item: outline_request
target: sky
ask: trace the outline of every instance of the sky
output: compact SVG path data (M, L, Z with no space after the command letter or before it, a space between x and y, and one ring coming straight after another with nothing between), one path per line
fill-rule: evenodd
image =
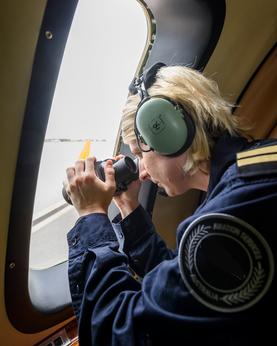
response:
M134 75L145 45L147 33L146 19L142 8L136 0L103 0L99 1L89 0L79 0L66 47L53 102L46 138L61 137L77 138L112 137L117 135L114 127L118 127L122 108L128 92L128 87Z
M39 213L62 200L61 193L61 184L65 177L65 170L69 165L73 165L83 147L83 142L68 143L48 142L52 139L66 138L71 140L90 139L95 140L91 144L91 155L96 156L99 160L107 158L113 151L118 131L122 108L127 97L129 85L134 76L145 46L147 35L147 22L141 5L135 0L103 0L99 1L89 0L79 0L67 42L54 96L47 129L46 138L42 155L35 199L34 213Z

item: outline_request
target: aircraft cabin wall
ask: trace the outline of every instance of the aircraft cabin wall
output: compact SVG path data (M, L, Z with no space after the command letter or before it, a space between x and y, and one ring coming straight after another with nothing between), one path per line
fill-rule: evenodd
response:
M13 327L9 320L6 312L4 292L5 263L9 223L9 219L14 179L23 120L36 45L47 0L25 0L0 0L0 32L1 62L0 66L1 84L1 95L0 99L1 115L0 158L1 165L0 178L0 300L0 343L4 345L10 345L31 346L42 340L69 321L65 321L51 328L38 333L29 334L20 332ZM204 71L206 75L216 79L223 94L229 98L232 103L236 101L253 74L276 42L277 36L277 0L226 0L226 15L224 27L215 50ZM195 191L186 195L176 198L170 201L159 195L155 204L153 217L159 231L172 248L175 243L175 226L185 213L189 214L196 208L199 198L199 193ZM20 294L20 286L17 293Z

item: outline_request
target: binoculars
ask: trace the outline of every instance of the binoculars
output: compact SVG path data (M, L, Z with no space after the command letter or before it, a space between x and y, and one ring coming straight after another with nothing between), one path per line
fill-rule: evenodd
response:
M115 177L116 187L115 196L122 192L127 190L128 186L132 181L137 180L139 176L138 161L137 159L134 160L130 157L127 156L117 161L113 160L113 167L115 171ZM105 181L105 174L104 169L105 163L108 159L101 161L95 161L95 172L98 177L103 181ZM63 186L62 193L64 198L67 203L72 204L71 200Z

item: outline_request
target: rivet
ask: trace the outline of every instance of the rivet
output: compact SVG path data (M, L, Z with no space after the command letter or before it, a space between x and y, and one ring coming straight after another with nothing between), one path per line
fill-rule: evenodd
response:
M76 237L72 240L72 246L75 246L77 244L78 240Z
M53 36L52 32L47 30L45 33L46 38L50 40L54 37Z
M16 265L15 262L11 262L9 265L9 267L10 269L14 269Z

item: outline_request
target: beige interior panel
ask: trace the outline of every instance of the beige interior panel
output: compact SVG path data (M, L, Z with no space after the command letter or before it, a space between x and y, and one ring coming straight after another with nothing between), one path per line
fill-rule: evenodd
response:
M224 26L219 41L213 54L205 69L205 75L212 78L218 82L221 93L232 102L235 102L260 63L262 62L264 58L277 41L277 0L226 0L226 16Z
M276 125L269 135L268 137L271 138L277 138L277 125Z
M266 138L275 134L272 132L277 123L277 46L263 63L255 75L244 94L235 113L240 117L247 120L247 122L251 128L249 133L254 139L262 138Z
M176 245L176 229L179 223L187 217L191 215L197 207L199 200L199 191L191 190L183 195L174 197L166 197L158 195L155 204L153 212L153 221L158 232L165 241L168 247L173 249Z

